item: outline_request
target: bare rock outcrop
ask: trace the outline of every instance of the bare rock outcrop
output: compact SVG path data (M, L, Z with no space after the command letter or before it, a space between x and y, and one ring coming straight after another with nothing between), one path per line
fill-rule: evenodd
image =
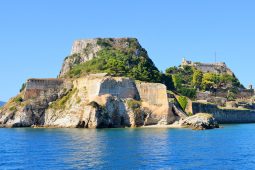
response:
M183 126L187 126L192 128L196 130L200 130L209 129L219 128L219 126L217 122L213 116L213 115L205 113L199 113L192 116L188 117L181 122L182 127Z

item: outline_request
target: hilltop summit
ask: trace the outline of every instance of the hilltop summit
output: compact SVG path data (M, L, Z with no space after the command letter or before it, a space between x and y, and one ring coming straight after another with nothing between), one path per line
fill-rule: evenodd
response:
M114 76L124 76L139 80L151 82L161 82L161 76L159 71L156 67L153 62L149 57L146 50L142 47L136 38L97 38L91 39L79 40L75 41L72 47L71 55L65 58L62 68L59 75L60 78L75 78L87 75L93 73L100 73L104 72Z
M131 46L132 45L134 45L138 48L134 50L136 50L141 47L137 39L135 38L96 38L92 39L83 39L74 41L71 52L70 56L66 57L61 70L60 73L59 77L62 77L76 65L87 62L88 61L98 56L98 52L103 49L108 48L125 49Z

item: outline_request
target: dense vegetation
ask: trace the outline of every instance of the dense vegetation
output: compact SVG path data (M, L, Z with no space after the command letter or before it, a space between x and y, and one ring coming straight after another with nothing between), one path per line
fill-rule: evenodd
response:
M189 66L184 66L183 68L179 67L171 67L166 70L166 76L167 76L172 79L173 84L173 88L170 90L173 90L179 93L184 96L186 96L190 98L194 98L197 90L204 91L210 91L214 92L217 89L226 89L231 91L229 97L232 98L233 94L236 90L238 88L244 88L240 83L238 79L234 76L226 74L204 73L202 72L193 67Z
M101 40L97 43L104 47L103 49L98 52L96 57L84 63L75 65L69 72L67 75L69 77L79 77L91 73L98 73L103 72L108 73L114 76L123 76L130 77L137 80L152 82L162 82L162 75L155 66L151 59L148 56L146 51L142 47L138 46L136 42L130 42L128 48L117 48L111 47L111 44L106 41ZM74 54L76 55L71 57L79 58L79 54Z

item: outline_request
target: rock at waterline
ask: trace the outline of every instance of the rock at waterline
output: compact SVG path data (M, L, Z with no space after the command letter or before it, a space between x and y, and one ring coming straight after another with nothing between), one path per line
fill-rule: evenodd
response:
M187 126L192 128L196 130L200 130L209 129L219 128L219 125L213 116L213 115L205 113L198 113L183 120L181 124L184 126Z

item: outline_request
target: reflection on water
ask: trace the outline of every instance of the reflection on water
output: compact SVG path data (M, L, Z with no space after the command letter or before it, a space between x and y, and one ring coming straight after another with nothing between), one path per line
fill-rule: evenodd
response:
M254 134L255 124L246 124L244 125L228 125L221 129L205 131L194 131L187 129L97 129L32 129L28 128L20 129L0 129L0 169L196 169L200 168L205 169L255 169L255 136Z

